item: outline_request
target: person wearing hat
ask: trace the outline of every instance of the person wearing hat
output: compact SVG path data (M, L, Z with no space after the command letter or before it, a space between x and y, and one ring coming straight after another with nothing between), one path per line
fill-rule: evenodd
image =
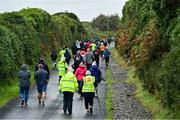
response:
M82 97L81 92L81 82L82 82L84 75L85 77L86 71L87 70L85 65L82 61L79 65L79 66L75 72L75 75L77 79L78 83L78 89L79 87L78 91L79 89L78 93L80 94L80 97Z
M83 77L82 86L82 96L84 97L85 103L85 107L86 111L90 113L91 115L93 112L93 99L95 96L95 86L97 86L97 83L94 76L92 76L90 71L88 70L86 71L86 75L87 76Z
M65 60L67 59L63 56L62 58L61 56L61 59L58 63L57 67L59 76L59 83L60 81L62 76L66 73L68 66Z
M30 76L31 76L29 71L26 69L26 65L24 63L21 67L21 70L20 70L18 75L19 79L20 92L21 102L21 106L25 106L23 105L27 106L28 98L29 94L30 80Z
M92 68L90 69L91 75L95 77L96 82L98 83L96 87L95 85L97 91L98 85L101 81L102 76L101 72L96 63L96 62L95 60L92 64Z
M66 74L62 76L59 86L59 91L63 93L63 106L64 114L66 114L68 109L68 113L70 114L72 114L72 108L73 94L77 91L78 87L78 85L76 77L73 73L74 72L73 68L69 67Z
M47 85L49 80L49 76L48 72L43 69L43 65L41 64L38 65L39 70L35 72L34 78L36 81L36 82L38 93L39 104L43 106L46 104L43 102L45 102L46 94Z

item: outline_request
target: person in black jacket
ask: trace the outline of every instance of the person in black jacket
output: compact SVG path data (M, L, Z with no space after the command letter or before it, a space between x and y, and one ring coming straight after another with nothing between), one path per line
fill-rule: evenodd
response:
M76 54L78 49L76 45L76 43L73 43L72 47L71 48L73 56L73 59Z
M75 55L73 66L72 66L74 70L74 74L75 72L79 66L79 65L82 61L81 62L80 57L76 56Z
M54 70L56 67L56 60L58 56L57 57L57 53L54 49L51 54L51 58L53 67Z
M35 72L39 69L38 66L40 64L44 65L43 66L43 69L48 72L48 75L50 75L49 67L48 66L45 62L44 58L40 57L42 58L39 58L39 62L40 63L36 64L35 68Z
M21 106L25 106L23 105L27 106L28 104L27 105L29 93L30 81L30 76L31 76L29 71L26 69L26 65L24 63L21 67L21 71L20 69L18 76L19 78L20 92L21 102Z

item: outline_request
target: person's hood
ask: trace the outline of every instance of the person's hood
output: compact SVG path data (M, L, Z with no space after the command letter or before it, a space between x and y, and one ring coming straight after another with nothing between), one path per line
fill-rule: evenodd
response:
M92 69L97 69L97 67L98 66L94 65L93 64Z
M84 69L85 69L85 66L79 66L79 68Z
M91 73L88 69L86 72L86 76L89 75L91 75Z
M24 63L21 67L21 70L26 70L26 65Z
M65 61L67 59L64 57L65 56L61 57L61 61Z

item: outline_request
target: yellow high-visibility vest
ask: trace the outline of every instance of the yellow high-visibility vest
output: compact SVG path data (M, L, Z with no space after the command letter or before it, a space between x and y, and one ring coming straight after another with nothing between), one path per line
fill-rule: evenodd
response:
M59 54L61 56L59 57L64 57L65 51L66 50L61 50Z
M91 46L92 51L95 51L96 47L96 44L94 43L92 43Z
M61 81L60 79L59 90L62 92L73 92L73 93L77 91L78 85L78 83L75 75L71 72L67 72L66 74L62 76Z
M90 75L88 75L84 77L83 80L83 84L82 93L89 92L95 92L95 88L94 85L95 81L95 77Z
M66 70L68 67L67 63L63 61L59 61L57 65L58 71L59 76L63 76L66 72Z

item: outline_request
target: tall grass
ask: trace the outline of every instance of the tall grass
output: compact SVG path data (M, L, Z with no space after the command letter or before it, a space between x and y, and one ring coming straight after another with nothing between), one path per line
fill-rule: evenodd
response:
M0 86L0 107L4 106L4 105L14 98L19 96L19 83L18 78L14 78L14 79L8 81L10 81L9 84L5 83L1 83ZM31 83L31 87L33 86L35 82L34 79L34 68L31 68L31 80L30 78Z
M107 69L106 73L106 77L107 89L106 98L105 102L106 106L106 119L112 119L112 87L113 81L112 74L110 70L111 69Z
M136 74L135 69L135 67L133 66L128 65L124 60L118 53L118 52L114 47L111 51L112 56L114 60L116 60L117 63L123 68L128 70L128 78L126 82L130 84L134 84L136 87L135 97L141 101L142 105L148 109L150 112L151 110L152 116L153 114L153 119L166 119L171 118L172 114L171 115L171 111L166 108L164 108L162 104L158 98L157 98L146 90L143 89L143 85L142 83Z

